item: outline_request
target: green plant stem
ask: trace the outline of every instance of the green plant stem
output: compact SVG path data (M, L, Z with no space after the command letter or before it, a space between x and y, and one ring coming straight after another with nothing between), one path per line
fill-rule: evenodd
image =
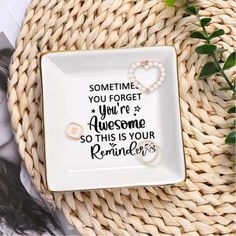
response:
M227 77L224 71L221 67L217 60L215 52L214 54L211 54L212 58L213 58L214 62L219 70L219 71L222 75L229 86L229 87L233 92L234 96L236 93L236 92L235 88ZM202 26L203 30L203 31L206 37L206 40L208 44L212 44L209 38L209 36L204 25ZM197 15L197 17L200 23L200 19L201 20L199 15Z
M230 88L233 92L235 95L236 90L235 92L235 88L229 80L226 75L224 71L220 66L218 62L215 54L212 54L212 57L216 65L220 71L220 72L229 86Z

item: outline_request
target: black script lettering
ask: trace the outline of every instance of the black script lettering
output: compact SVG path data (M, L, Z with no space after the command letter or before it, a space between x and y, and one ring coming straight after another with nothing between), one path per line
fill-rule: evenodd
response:
M98 144L93 145L95 146L91 146L91 158L94 159L96 158L97 159L101 160L106 156L112 155L113 157L118 156L125 156L129 155L129 154L133 156L136 152L137 142L135 141L133 141L130 145L128 149L123 148L125 147L118 148L116 147L116 143L112 148L105 150L101 150L101 146Z
M101 115L101 120L104 120L106 117L106 115L116 115L118 114L117 107L115 106L110 106L112 107L105 105L99 105L99 112Z
M115 130L126 129L138 129L145 128L145 120L143 119L138 120L136 119L127 121L125 120L106 121L99 121L97 116L95 115L93 116L92 116L90 121L88 124L90 130L92 130L92 128L98 133L102 132L100 131L112 130L117 129Z

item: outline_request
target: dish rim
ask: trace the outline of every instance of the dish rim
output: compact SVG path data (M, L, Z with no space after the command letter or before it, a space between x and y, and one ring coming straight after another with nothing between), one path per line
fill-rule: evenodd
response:
M95 190L108 189L114 189L126 187L132 188L133 187L142 187L167 186L179 183L185 182L187 178L186 159L184 144L183 133L183 126L181 117L180 96L179 75L178 64L177 51L175 47L171 45L162 45L164 46L159 45L159 46L134 47L132 48L115 48L107 49L75 50L63 50L59 51L57 50L53 51L41 52L39 56L39 69L41 86L42 106L42 124L43 142L44 148L43 152L44 156L45 178L46 185L45 187L51 192L59 193L64 192L87 191ZM42 62L43 58L49 54L73 53L75 53L84 52L82 53L91 52L98 53L106 51L110 51L131 50L137 50L149 48L161 48L159 47L173 48L175 51L175 59L177 76L176 77L178 90L177 88L178 102L179 116L181 132L182 145L182 149L184 162L184 174L182 179L178 181L165 184L155 185L157 184L151 185L153 184L147 185L139 185L129 186L109 187L108 188L100 187L88 189L86 189L60 190L54 190L50 187L48 183L47 166L46 148L45 135L45 130L44 121L45 117L44 110L44 98L43 85L42 66Z

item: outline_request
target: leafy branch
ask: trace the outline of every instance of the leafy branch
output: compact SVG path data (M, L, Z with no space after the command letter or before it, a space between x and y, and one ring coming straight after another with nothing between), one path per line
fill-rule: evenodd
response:
M208 62L202 67L198 78L201 80L205 80L213 75L218 74L222 75L226 83L226 86L221 87L220 90L228 91L232 91L232 99L236 100L236 77L231 81L224 72L236 65L236 51L233 52L228 56L222 68L217 58L217 55L228 50L223 48L219 48L214 44L210 41L214 38L221 36L225 33L223 29L218 29L213 32L209 34L206 28L212 20L210 17L202 18L200 17L198 9L194 6L188 4L188 0L186 5L189 5L185 9L186 12L192 15L196 16L199 22L199 26L203 29L200 31L192 32L190 36L192 38L200 39L205 41L205 44L200 46L195 49L198 54L206 54L211 57L211 61ZM226 138L225 141L227 144L234 145L236 144L236 133L235 129L229 133ZM171 7L175 4L176 0L165 0L167 6ZM228 113L236 113L236 106L232 106L228 111ZM234 127L236 127L236 118L233 123Z
M193 38L204 40L205 44L198 46L195 50L198 54L203 55L208 55L211 57L211 61L208 62L202 67L198 78L201 80L205 80L213 75L218 74L222 75L226 83L226 86L219 88L222 90L228 90L232 92L232 99L236 99L236 77L232 82L225 73L225 71L235 66L236 64L236 51L232 52L228 57L224 63L223 68L217 59L217 55L227 50L223 48L219 48L214 44L210 41L214 38L221 36L225 33L223 29L217 29L212 33L208 33L206 28L212 20L210 17L205 18L201 18L198 13L198 9L194 6L190 5L185 8L185 11L190 14L196 16L199 22L199 26L203 29L200 31L196 31L191 33L190 37ZM227 144L234 145L236 144L236 131L234 130L227 135L225 141ZM230 113L236 113L236 106L232 106L228 111ZM234 120L234 126L236 126L236 120Z

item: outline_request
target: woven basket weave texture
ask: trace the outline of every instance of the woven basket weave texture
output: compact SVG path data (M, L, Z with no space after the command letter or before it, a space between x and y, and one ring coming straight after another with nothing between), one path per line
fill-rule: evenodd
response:
M195 16L186 16L180 3L175 7L167 8L162 0L116 0L112 1L92 0L33 0L28 7L10 67L9 98L8 102L14 131L22 159L37 189L44 198L62 210L68 221L75 226L81 234L89 236L98 235L235 235L235 202L234 148L224 144L224 138L230 129L233 118L225 111L233 104L229 94L219 90L219 83L223 81L221 77L216 76L206 82L195 79L200 67L208 59L203 56L199 58L194 49L202 42L189 37L190 32L197 29ZM42 101L39 68L39 57L41 53L50 51L151 46L156 45L174 45L177 51L179 69L181 114L183 126L183 132L187 169L187 178L185 182L178 185L159 187L126 188L79 192L51 193L46 189L42 124ZM229 50L221 56L225 59L236 46L236 3L232 0L226 1L220 0L200 0L196 3L200 8L200 15L213 17L212 24L207 28L211 31L217 28L223 28L226 34L215 40L218 45L224 47ZM235 73L233 69L226 72L230 77Z

